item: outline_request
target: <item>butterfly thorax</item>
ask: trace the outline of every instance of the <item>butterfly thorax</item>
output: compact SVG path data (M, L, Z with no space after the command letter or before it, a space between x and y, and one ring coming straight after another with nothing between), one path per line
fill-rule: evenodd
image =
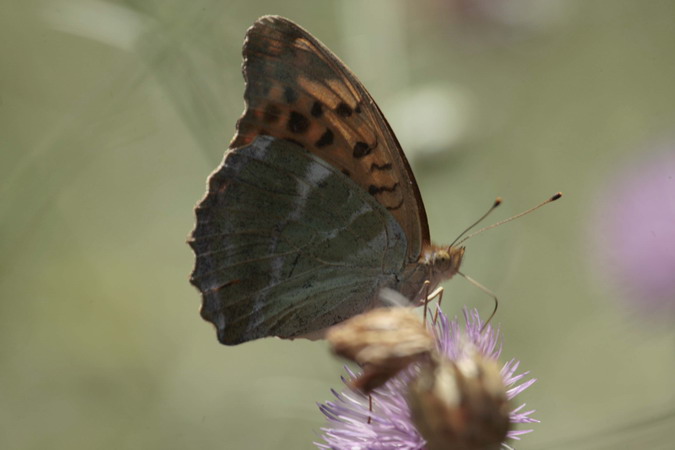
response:
M422 290L425 282L430 281L429 291L433 290L442 282L451 278L458 272L461 265L465 249L465 247L441 246L437 246L433 244L427 244L423 249L418 260L408 264L398 287L398 290L404 295L411 299L420 300L423 294Z

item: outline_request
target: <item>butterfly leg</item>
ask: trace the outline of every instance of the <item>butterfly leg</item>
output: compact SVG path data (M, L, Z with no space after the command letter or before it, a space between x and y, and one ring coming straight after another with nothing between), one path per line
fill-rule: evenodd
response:
M423 302L424 309L423 314L425 324L426 320L428 311L428 304L435 299L438 298L438 306L440 307L442 300L444 289L443 287L437 287L434 291L430 293L430 281L426 279L421 290L423 294L420 301ZM438 315L438 311L436 311L434 315L433 323L436 323Z
M444 291L444 287L437 287L427 298L427 302L431 301L435 298L438 298L437 302L437 306L438 306L435 312L434 313L433 324L437 324L436 323L438 319L438 312L440 308L442 301Z
M430 285L430 281L426 280L423 285L422 290L423 295L420 301L424 302L423 307L424 305L423 312L423 320L426 326L426 324L428 309L429 295Z

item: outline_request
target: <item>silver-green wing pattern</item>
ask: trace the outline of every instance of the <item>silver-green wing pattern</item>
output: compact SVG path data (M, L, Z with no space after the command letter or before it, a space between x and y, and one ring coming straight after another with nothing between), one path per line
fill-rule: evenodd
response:
M395 285L405 263L407 242L401 227L389 212L370 195L337 169L304 149L287 141L267 136L259 136L251 144L228 151L220 168L210 176L208 193L197 208L197 224L190 242L197 256L196 265L190 281L203 293L202 317L216 325L219 341L232 345L266 336L296 337L320 330L372 307L376 292L381 286Z

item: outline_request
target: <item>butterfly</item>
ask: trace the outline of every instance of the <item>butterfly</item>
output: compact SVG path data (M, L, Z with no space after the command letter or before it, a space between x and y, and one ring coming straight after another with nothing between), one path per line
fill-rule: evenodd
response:
M196 207L196 225L189 242L197 258L190 281L203 293L201 316L215 325L220 343L232 345L268 336L285 338L320 337L323 329L380 305L377 293L383 288L393 288L414 302L421 298L426 280L432 289L458 272L464 253L464 247L431 245L425 208L413 174L398 141L380 109L354 74L324 45L298 25L280 16L263 16L247 32L243 48L246 109L236 125L236 133L221 164L209 177L206 195Z

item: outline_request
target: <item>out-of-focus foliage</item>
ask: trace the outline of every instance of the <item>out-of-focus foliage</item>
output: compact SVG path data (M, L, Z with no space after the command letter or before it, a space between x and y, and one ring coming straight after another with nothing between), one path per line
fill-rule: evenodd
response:
M518 448L609 448L621 430L621 448L669 448L673 416L656 420L674 402L673 316L656 319L628 309L598 256L596 210L612 199L607 187L673 132L675 121L675 3L668 1L495 0L349 1L175 1L33 0L4 2L0 22L0 444L3 449L187 449L310 448L323 419L314 402L325 400L338 383L341 362L334 360L323 342L264 340L230 348L218 345L214 331L198 317L199 295L187 282L194 258L184 242L193 225L193 207L204 191L206 177L221 159L243 106L240 51L245 31L258 16L278 13L296 21L328 45L354 70L381 105L411 159L424 198L434 241L448 243L501 195L506 201L495 216L514 214L561 189L566 198L540 212L469 241L463 270L499 294L502 306L496 318L505 335L504 358L517 357L540 380L522 396L542 421ZM461 279L447 283L444 310L453 317L465 303L489 313L491 299Z

